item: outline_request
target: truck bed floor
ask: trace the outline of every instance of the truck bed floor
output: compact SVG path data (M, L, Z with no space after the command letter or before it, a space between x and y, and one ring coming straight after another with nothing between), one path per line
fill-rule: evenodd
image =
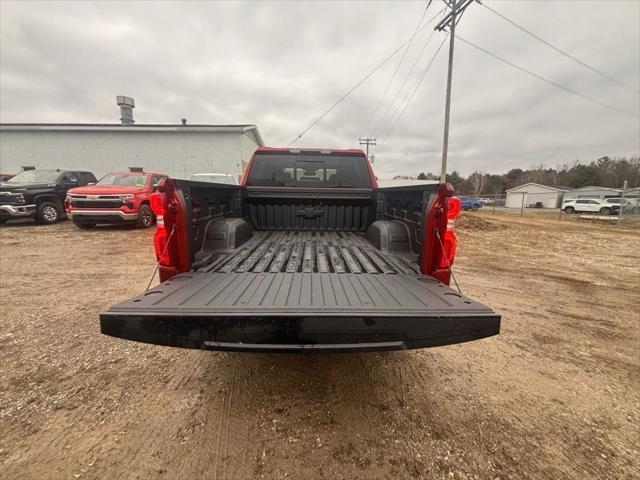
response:
M247 273L293 273L384 274L417 273L417 265L413 265L399 255L394 255L388 252L382 253L368 242L364 234L349 232L289 232L259 231L254 233L254 237L239 248L219 255L209 263L197 267L196 272Z

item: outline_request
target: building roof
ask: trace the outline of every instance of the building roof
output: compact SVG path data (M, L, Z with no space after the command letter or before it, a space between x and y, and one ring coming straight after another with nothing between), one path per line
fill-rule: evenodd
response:
M590 190L603 190L620 192L623 190L619 188L608 187L592 186L585 186L583 187L576 188L573 190L577 191Z
M236 132L244 134L250 131L253 133L259 146L263 146L264 142L256 125L252 124L226 125L196 124L136 124L132 125L112 124L57 123L0 123L0 131L107 131L130 132L136 131L171 132Z
M526 186L530 185L534 185L556 191L568 191L572 190L572 188L567 186L559 185L545 185L537 183L531 182L529 182L522 185L506 190L506 192L508 192L519 189Z

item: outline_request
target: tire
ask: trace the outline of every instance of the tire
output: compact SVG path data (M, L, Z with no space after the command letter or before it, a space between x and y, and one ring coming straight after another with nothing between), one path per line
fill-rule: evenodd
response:
M51 201L43 201L37 205L36 213L35 218L36 223L43 225L53 224L60 220L61 215L59 206L55 203Z
M76 227L80 229L91 229L95 228L96 224L94 223L87 223L75 222L76 221L73 222Z
M571 214L575 213L575 209L572 207L566 207L564 210L566 214Z
M474 205L471 207L472 211L477 211L479 207L476 205Z
M601 214L606 215L610 215L611 213L611 209L608 207L602 207L599 212Z
M154 214L149 205L145 204L142 204L139 211L139 215L138 219L137 226L141 228L148 228L152 226L154 222L155 218Z
M5 218L0 218L0 225L5 223L9 220Z

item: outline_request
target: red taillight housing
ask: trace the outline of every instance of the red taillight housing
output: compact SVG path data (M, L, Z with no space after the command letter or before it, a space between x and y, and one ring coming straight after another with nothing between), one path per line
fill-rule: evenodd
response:
M156 217L156 230L154 236L154 247L157 260L162 266L171 266L171 262L169 248L167 248L167 243L169 235L166 229L164 220L166 196L164 193L153 193L150 197L150 206Z
M448 285L451 278L451 267L455 255L457 238L453 226L454 221L461 209L460 199L453 197L453 187L449 184L440 184L436 193L430 200L425 212L423 236L423 244L420 264L422 273L432 276L441 282Z
M442 247L445 254L440 257L439 268L450 268L452 265L455 257L457 241L457 236L454 229L454 222L461 210L461 202L459 198L455 197L448 197L446 200L447 205L446 212L447 222L446 229L442 243Z

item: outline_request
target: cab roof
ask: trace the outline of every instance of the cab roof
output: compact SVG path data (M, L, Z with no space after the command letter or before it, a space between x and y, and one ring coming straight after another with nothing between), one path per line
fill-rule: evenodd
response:
M258 147L254 153L284 153L286 154L291 153L295 154L300 153L325 154L329 155L334 154L351 155L366 156L364 151L361 149L335 149L313 148L302 148L280 147Z

